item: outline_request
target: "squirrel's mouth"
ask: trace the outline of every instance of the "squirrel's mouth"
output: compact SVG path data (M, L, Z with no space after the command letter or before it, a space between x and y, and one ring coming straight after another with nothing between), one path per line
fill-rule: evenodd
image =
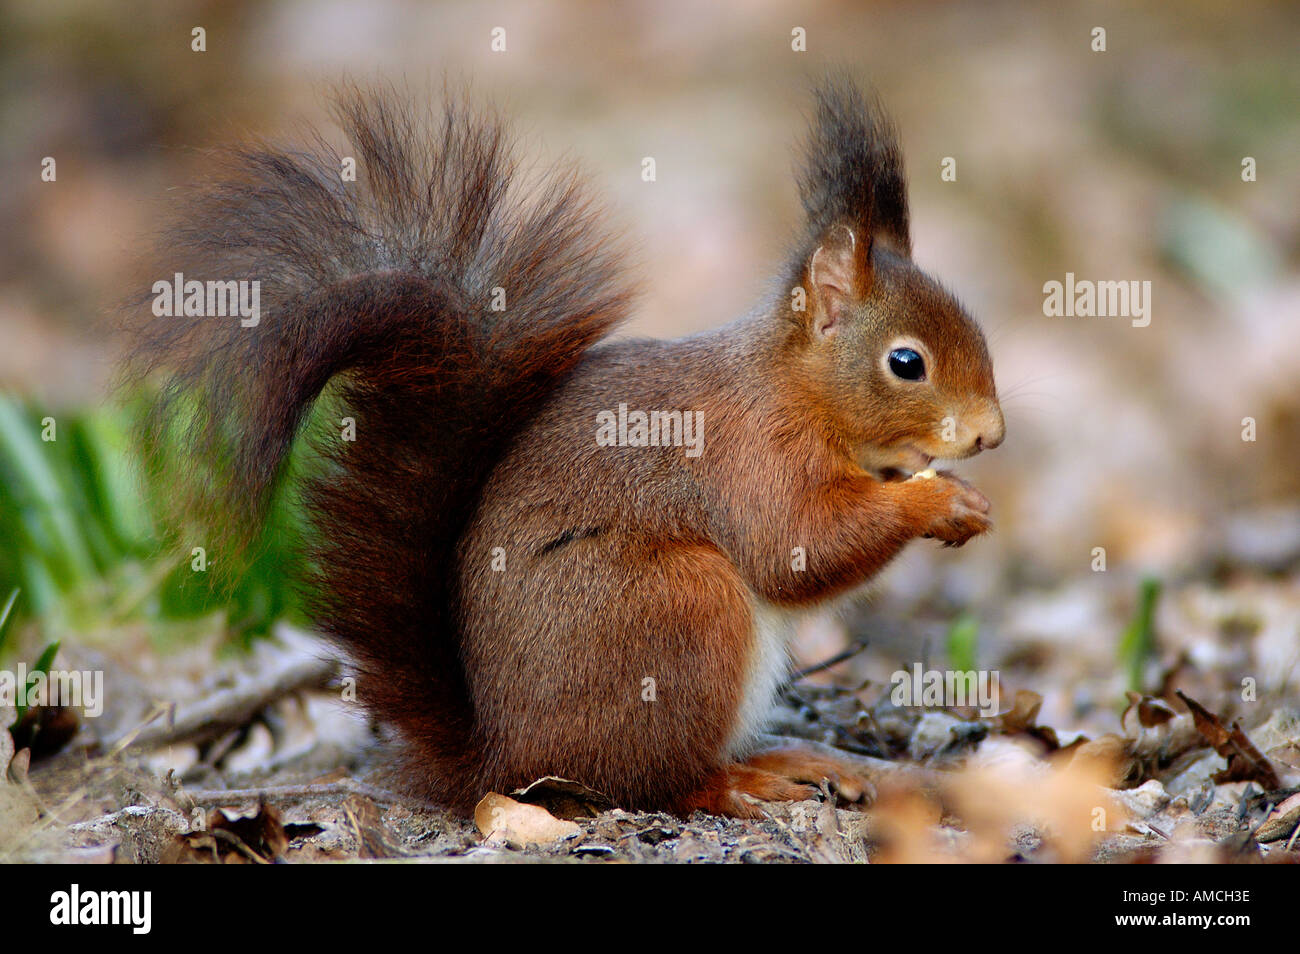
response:
M900 447L874 449L860 456L859 465L878 479L884 481L907 480L918 472L928 469L935 458L910 445Z
M924 468L919 468L916 470L912 470L896 468L884 468L875 475L883 482L908 480Z

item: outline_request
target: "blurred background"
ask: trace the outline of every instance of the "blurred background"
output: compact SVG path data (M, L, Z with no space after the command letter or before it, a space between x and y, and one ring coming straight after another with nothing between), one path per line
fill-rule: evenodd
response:
M129 433L133 410L148 394L111 392L120 344L111 319L175 187L203 173L202 149L253 135L290 140L326 118L320 92L341 77L402 79L417 88L463 77L517 119L530 158L575 157L589 170L637 246L644 290L632 333L671 337L719 324L746 310L763 291L799 218L791 173L811 76L844 65L876 84L900 125L910 180L915 259L958 293L989 335L1010 434L1003 448L958 467L994 501L997 534L957 552L916 544L879 581L865 607L805 629L798 654L811 663L864 636L872 649L834 679L878 679L919 656L1000 666L1045 695L1051 716L1081 725L1185 656L1229 686L1249 672L1272 692L1293 695L1300 640L1300 35L1300 7L1289 2L953 3L628 2L592 4L153 0L134 4L44 1L4 4L0 15L0 603L20 592L0 636L0 664L61 638L139 655L197 627L246 642L294 610L274 540L260 567L219 597L193 582L188 552L168 550L156 518L166 487L139 486ZM1127 318L1046 318L1043 285L1070 272L1085 280L1151 281L1151 325L1135 329ZM1142 582L1165 593L1143 625ZM657 182L641 181L641 157L656 157ZM506 52L491 51L492 28L506 28ZM41 181L43 158L56 158L57 181ZM206 52L191 51L193 28L206 30ZM956 181L940 179L944 157L956 159ZM793 29L806 30L806 52L791 51ZM1243 158L1255 159L1256 181L1242 181ZM57 441L41 440L45 418L56 421ZM1105 28L1105 52L1094 51L1093 28ZM1243 441L1243 419L1254 419L1256 440Z

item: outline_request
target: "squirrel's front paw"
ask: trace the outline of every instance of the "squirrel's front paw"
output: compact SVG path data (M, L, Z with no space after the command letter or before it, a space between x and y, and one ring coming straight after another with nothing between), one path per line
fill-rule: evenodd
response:
M908 483L921 482L918 486L930 499L929 514L922 536L942 540L945 546L960 546L973 537L988 531L993 526L989 516L990 504L987 498L975 487L947 472L941 472L930 478L915 475Z

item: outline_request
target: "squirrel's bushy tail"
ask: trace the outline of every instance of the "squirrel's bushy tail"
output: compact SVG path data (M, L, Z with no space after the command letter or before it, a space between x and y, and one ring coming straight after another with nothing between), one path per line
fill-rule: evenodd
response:
M449 95L440 114L415 106L400 92L348 89L336 97L336 115L352 149L341 155L318 139L307 152L247 147L224 154L219 172L192 196L161 249L165 279L260 282L260 318L254 327L230 317L151 317L139 341L135 367L168 374L149 429L155 435L183 430L197 466L189 505L243 539L259 526L302 422L328 382L337 381L344 414L355 419L355 440L323 440L326 467L301 490L312 529L308 602L315 622L358 666L358 697L412 747L424 794L449 801L463 799L474 753L466 749L473 718L460 668L455 624L455 547L481 486L514 433L593 345L624 317L629 296L616 243L593 223L593 208L571 172L554 171L522 188L503 123ZM343 181L347 157L355 160L355 181Z

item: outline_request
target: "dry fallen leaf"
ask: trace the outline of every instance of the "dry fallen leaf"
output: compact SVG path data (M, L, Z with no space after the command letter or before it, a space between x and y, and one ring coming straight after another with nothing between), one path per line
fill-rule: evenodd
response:
M1289 838L1300 824L1300 792L1292 795L1276 807L1259 827L1255 834L1256 840L1262 843Z
M1120 787L1140 774L1140 766L1133 754L1131 741L1110 732L1074 747L1068 764L1077 764L1081 767L1093 767L1102 774L1102 783L1115 788Z
M960 856L944 853L940 827L943 814L938 796L906 783L883 785L868 816L866 831L876 850L871 860L878 864L952 863L963 860Z
M18 750L28 749L36 760L62 750L76 734L82 722L77 710L70 707L58 705L34 705L27 709L21 720L9 729Z
M999 727L1003 733L1010 736L1019 735L1028 735L1043 743L1047 751L1052 752L1060 748L1059 740L1053 728L1038 725L1036 721L1043 704L1043 698L1038 692L1021 689L1016 691L1012 707L1009 711L994 718L991 723Z
M1175 718L1178 714L1167 702L1162 699L1127 690L1126 695L1130 703L1121 717L1121 724L1127 725L1131 713L1135 715L1140 726L1144 728L1152 728L1166 723Z
M170 862L271 863L283 856L289 841L278 813L268 805L260 804L252 814L243 814L233 809L215 808L208 815L205 828L194 831L179 837L172 853L163 861Z
M581 829L575 822L558 819L541 806L525 804L498 793L489 793L476 805L474 813L475 823L485 840L505 843L513 847L532 845L549 845L562 838L578 833Z
M1233 722L1230 728L1225 726L1217 716L1180 691L1176 694L1191 710L1197 729L1219 755L1227 759L1227 769L1214 777L1215 782L1246 781L1256 781L1267 791L1279 788L1280 784L1275 771L1268 759L1255 747L1237 722Z
M973 838L966 851L970 860L986 863L1007 861L1013 836L1018 829L1033 828L1057 860L1074 863L1089 860L1104 835L1124 830L1129 814L1105 787L1115 775L1114 754L1097 747L1085 757L1077 756L1067 764L1055 765L1041 760L1021 745L1008 741L999 746L985 745L963 770L945 779L945 795L964 828Z
M1283 772L1295 776L1295 770L1300 770L1300 711L1285 707L1274 711L1268 720L1252 729L1252 737L1258 747L1274 765L1284 766ZM1295 778L1285 780L1287 784L1295 784Z
M609 797L578 782L554 776L546 776L510 793L515 800L528 804L539 805L558 818L569 819L595 817L615 806Z
M1024 731L1033 726L1043 704L1043 700L1041 695L1033 691L1021 689L1016 691L1012 707L1009 711L997 717L1004 732L1008 734L1013 734Z
M402 850L394 843L383 820L383 813L373 800L359 795L351 795L344 802L342 808L348 826L356 837L358 857L376 859L399 857L403 854Z

